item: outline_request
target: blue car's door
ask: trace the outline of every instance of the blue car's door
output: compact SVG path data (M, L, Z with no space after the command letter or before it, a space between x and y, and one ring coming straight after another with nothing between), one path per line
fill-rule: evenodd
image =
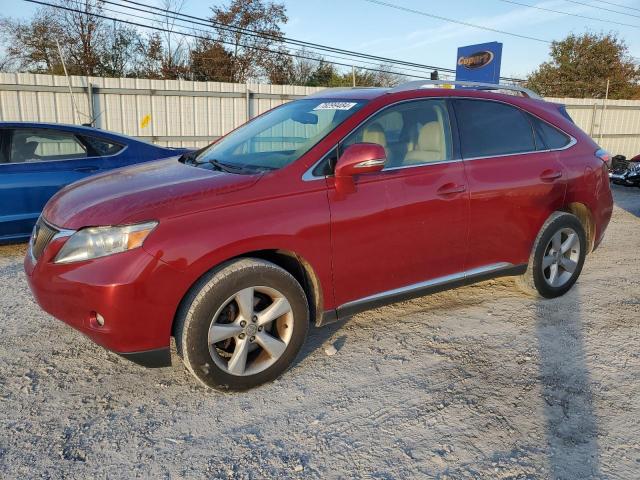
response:
M2 155L0 155L0 241L6 242L26 239L47 201L63 186L97 172L104 168L104 159L98 154L98 150L85 139L68 131L45 128L14 128L2 130ZM123 146L112 145L116 149Z

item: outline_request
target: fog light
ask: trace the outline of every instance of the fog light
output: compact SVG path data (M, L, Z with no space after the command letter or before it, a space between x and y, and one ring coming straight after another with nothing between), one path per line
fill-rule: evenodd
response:
M105 321L104 317L100 314L94 311L93 310L90 314L89 320L92 327L96 328L97 327L103 327L105 323Z

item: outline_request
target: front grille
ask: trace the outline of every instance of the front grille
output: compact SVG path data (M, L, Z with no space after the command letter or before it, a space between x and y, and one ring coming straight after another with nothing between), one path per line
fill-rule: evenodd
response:
M31 240L31 252L34 258L38 260L47 246L59 231L49 225L40 217L34 228Z

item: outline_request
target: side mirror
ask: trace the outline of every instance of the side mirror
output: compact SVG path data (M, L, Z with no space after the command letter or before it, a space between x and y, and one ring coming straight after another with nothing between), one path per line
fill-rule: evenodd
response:
M384 167L386 162L386 153L384 147L378 144L372 143L358 143L347 147L338 160L335 170L335 178L341 178L352 177L356 175L377 172L381 171Z

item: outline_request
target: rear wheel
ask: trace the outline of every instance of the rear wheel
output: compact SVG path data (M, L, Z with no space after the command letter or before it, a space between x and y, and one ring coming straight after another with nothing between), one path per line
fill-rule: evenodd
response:
M586 235L583 227L579 220L572 214L561 212L555 212L544 224L535 242L526 273L517 279L517 283L523 291L530 294L539 295L545 298L553 298L563 295L574 285L581 272L585 259L587 247Z
M272 263L255 259L241 259L210 272L194 286L183 302L178 317L175 331L178 350L191 373L208 387L224 390L244 390L275 379L291 365L305 340L309 324L309 311L305 294L300 285L289 273Z

